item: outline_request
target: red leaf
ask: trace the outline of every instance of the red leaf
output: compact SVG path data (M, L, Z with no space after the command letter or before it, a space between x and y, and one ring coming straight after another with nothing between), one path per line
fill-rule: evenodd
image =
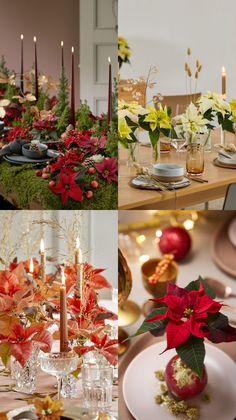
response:
M45 330L40 332L33 337L33 341L37 343L42 351L46 353L51 351L52 345L52 335L47 331Z

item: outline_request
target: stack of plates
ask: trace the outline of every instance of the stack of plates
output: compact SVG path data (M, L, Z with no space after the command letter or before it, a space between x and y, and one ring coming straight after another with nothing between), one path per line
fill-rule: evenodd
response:
M217 162L220 166L232 168L236 167L236 154L234 153L226 152L228 153L218 153Z

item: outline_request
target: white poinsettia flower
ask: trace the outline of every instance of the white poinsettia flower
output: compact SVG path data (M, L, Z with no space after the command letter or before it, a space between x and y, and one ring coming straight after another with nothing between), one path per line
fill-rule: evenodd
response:
M95 162L101 162L104 158L104 156L100 154L96 155L95 155L90 158Z
M132 103L128 103L124 101L119 100L118 103L118 117L119 119L123 119L126 117L127 117L132 120L132 121L137 123L138 121L138 117L141 115L146 115L148 112L148 110L147 110L140 105L134 102Z
M207 125L209 121L203 117L203 115L195 105L191 103L186 110L186 112L173 118L172 122L175 130L178 137L184 137L188 141L194 141L200 134L204 134L208 132L208 128Z
M5 117L6 113L5 109L2 107L0 107L0 117L1 119Z
M17 99L18 100L20 104L22 104L26 102L29 102L36 101L36 97L30 93L29 93L24 96L20 96L20 95L13 96L13 99Z
M0 107L4 107L9 106L10 102L11 101L7 99L4 99L0 100Z
M221 113L223 117L224 117L226 113L230 113L231 109L230 105L225 99L224 95L213 92L208 91L206 95L202 95L198 101L200 110L203 114L208 111L211 110L216 113Z

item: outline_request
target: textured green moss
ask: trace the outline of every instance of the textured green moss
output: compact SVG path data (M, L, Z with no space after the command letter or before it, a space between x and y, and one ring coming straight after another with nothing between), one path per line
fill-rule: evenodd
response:
M36 200L40 202L43 209L61 209L62 207L60 195L58 196L51 192L48 186L48 182L35 175L35 169L31 165L15 166L3 161L0 165L0 182L3 188L3 194L6 199L8 194L14 192L17 197L18 208L23 209L27 209L32 201ZM107 184L104 180L99 180L100 188L94 191L94 196L91 200L85 198L82 204L76 202L70 199L64 209L117 209L117 184Z

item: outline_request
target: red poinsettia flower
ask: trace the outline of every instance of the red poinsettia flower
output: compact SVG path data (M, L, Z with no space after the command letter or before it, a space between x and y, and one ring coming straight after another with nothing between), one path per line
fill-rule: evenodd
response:
M70 134L64 137L63 138L66 147L68 150L71 146L75 146L79 147L81 141L84 142L88 142L90 139L92 132L92 130L87 130L80 132L76 131L78 130L73 130Z
M189 291L185 289L181 288L174 284L169 284L167 294L162 298L158 299L154 299L155 302L162 303L167 306L166 312L163 314L159 314L147 320L149 322L153 322L162 320L166 320L168 321L166 329L167 339L167 346L166 350L173 348L176 348L187 341L191 335L200 338L208 337L208 327L206 320L209 314L216 314L220 311L222 304L215 301L212 298L205 294L205 290L203 285L200 281L200 286L199 290L193 290Z
M9 142L13 141L19 138L26 140L31 140L32 139L32 135L30 134L28 129L27 128L19 127L18 126L10 129L7 133L6 140Z
M116 182L118 181L117 172L117 158L113 157L111 158L107 157L105 158L104 158L102 162L95 164L95 167L100 174L105 179L110 183L113 181Z
M96 137L92 137L88 139L84 138L81 138L79 141L79 146L85 149L89 152L93 154L96 154L99 150L104 148L106 144L107 140L107 138L106 136L102 136L101 138Z
M95 350L106 358L109 362L111 364L115 367L118 361L118 340L114 339L110 340L107 334L101 336L97 334L93 333L91 333L89 337L91 342L91 346L78 346L74 348L74 352L75 351L80 354L78 355L83 355L91 351Z
M62 202L63 206L65 206L70 196L75 202L76 201L82 202L83 200L83 195L82 191L80 187L76 182L75 178L76 178L77 174L72 171L68 169L63 169L58 176L58 183L53 186L50 187L51 191L55 193L56 194L61 194Z
M44 352L50 352L52 345L52 337L50 333L46 330L46 324L36 324L29 327L25 327L17 322L12 325L10 333L6 338L1 337L0 350L0 356L4 359L3 355L9 354L15 357L15 358L23 367L31 355L33 344L33 342L37 343L40 349Z

